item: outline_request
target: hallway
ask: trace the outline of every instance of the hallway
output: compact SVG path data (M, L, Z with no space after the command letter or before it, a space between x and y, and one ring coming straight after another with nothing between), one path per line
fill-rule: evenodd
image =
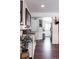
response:
M49 37L45 37L45 40L36 41L36 47L35 52L34 59L59 59L59 45L58 44L54 44L52 45Z

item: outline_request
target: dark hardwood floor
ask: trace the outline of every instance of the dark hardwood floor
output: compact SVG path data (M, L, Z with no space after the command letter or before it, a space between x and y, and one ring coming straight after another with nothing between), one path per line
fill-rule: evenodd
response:
M37 45L36 43L36 46L35 52L34 59L59 59L59 45L57 44L51 44L50 38L48 37L46 37L45 40L36 41Z

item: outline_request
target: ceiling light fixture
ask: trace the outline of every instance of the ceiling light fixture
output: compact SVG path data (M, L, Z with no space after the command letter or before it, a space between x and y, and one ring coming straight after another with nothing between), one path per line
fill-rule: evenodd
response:
M46 7L44 6L46 5L41 5L42 8Z

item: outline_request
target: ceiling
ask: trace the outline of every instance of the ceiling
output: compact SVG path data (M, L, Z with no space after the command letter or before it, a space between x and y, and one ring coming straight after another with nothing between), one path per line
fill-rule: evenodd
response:
M43 13L44 12L46 13L51 12L49 13L53 12L51 13L55 12L58 13L59 11L59 0L26 0L26 3L31 13L32 12L39 12ZM43 8L41 8L42 3L43 4L46 6Z

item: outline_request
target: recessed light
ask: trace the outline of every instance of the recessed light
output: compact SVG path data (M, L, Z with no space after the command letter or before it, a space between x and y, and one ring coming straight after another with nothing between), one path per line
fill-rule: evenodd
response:
M42 8L46 6L45 5L41 5Z

